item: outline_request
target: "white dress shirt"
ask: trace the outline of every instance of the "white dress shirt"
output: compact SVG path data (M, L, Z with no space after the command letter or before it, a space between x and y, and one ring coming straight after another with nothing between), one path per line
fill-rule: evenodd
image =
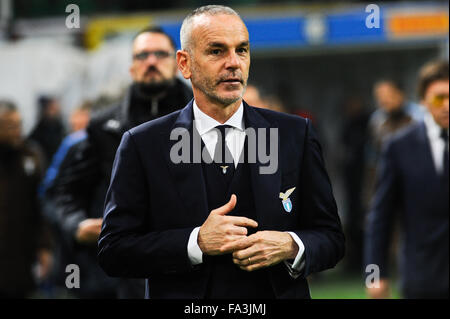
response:
M427 113L424 118L424 122L426 127L427 135L430 145L432 156L437 174L439 175L443 173L444 168L444 164L443 160L444 154L445 144L444 140L440 137L442 128L437 124L431 114ZM447 131L448 134L448 128Z
M194 100L193 107L194 123L194 127L198 132L204 143L212 159L213 158L216 144L218 140L217 130L214 130L215 127L221 125L228 125L232 127L227 130L225 140L234 160L235 167L237 167L244 145L246 135L243 114L244 108L242 103L232 117L222 124L201 111ZM285 263L291 276L295 278L299 276L304 266L305 262L302 258L305 248L303 243L297 235L292 232L288 232L297 244L299 248L298 253L292 264L286 261ZM188 255L193 266L203 263L203 254L198 244L198 234L200 227L196 227L191 233L188 244Z

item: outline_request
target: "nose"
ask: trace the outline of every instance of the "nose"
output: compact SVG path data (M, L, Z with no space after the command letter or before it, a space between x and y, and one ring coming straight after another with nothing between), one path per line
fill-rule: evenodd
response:
M238 69L240 66L240 60L236 52L232 51L228 56L226 62L226 68L229 69Z
M155 65L158 61L158 60L155 54L149 54L146 60L145 59L146 64L151 65Z

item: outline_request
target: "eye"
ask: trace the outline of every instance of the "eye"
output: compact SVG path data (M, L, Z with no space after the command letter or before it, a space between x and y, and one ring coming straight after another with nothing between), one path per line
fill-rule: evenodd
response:
M218 55L222 52L221 51L220 49L214 49L210 50L210 53L213 55Z
M244 54L248 52L248 48L244 47L240 48L238 48L237 51L239 53Z

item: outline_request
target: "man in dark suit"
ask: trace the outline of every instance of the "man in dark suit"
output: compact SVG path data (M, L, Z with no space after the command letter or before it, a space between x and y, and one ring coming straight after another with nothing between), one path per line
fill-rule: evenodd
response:
M425 116L424 121L405 130L393 138L385 146L378 174L376 192L366 227L366 265L378 265L381 279L378 284L368 288L368 295L374 298L389 298L389 289L388 250L390 237L396 211L401 210L400 220L403 230L403 245L400 256L401 289L405 298L448 298L449 278L449 173L448 169L449 85L448 62L439 61L427 64L421 71L419 78L419 95L428 112Z
M105 206L104 218L99 241L99 263L110 276L147 277L147 298L311 298L306 278L311 273L334 267L344 254L344 239L330 182L325 169L320 147L309 121L299 117L251 107L241 100L247 82L250 62L248 31L238 14L230 8L221 6L207 6L194 10L184 21L180 32L182 49L177 52L178 67L185 78L192 81L194 99L183 109L125 132L117 152Z

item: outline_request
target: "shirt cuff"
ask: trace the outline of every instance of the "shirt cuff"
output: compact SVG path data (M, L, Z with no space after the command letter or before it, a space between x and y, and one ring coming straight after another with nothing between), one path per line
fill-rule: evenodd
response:
M293 232L288 232L294 240L298 246L298 252L295 259L293 263L291 263L286 260L284 262L288 269L289 273L291 277L295 278L299 277L305 265L304 254L305 248L303 243L297 235Z
M203 261L203 253L200 248L198 244L198 235L200 227L196 227L191 233L189 238L187 250L188 250L188 256L193 266L196 265L201 264Z

